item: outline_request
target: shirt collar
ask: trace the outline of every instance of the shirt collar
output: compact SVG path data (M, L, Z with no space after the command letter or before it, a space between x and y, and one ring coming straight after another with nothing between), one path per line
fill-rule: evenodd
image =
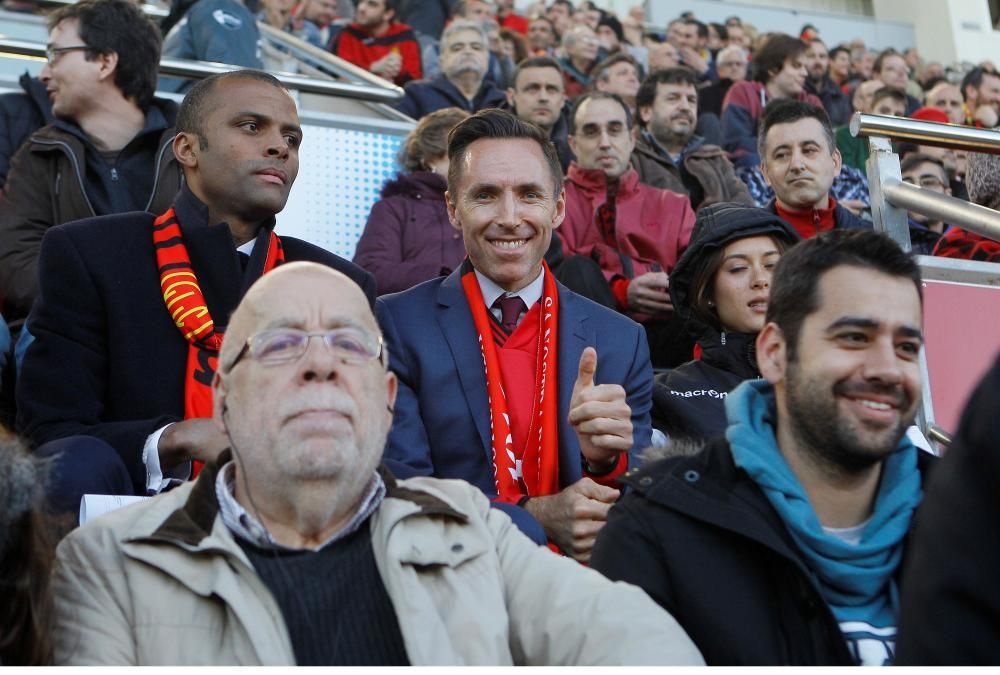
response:
M297 550L275 542L262 523L236 500L234 494L235 472L235 461L228 461L216 475L215 490L223 522L234 535L262 549L288 551ZM308 550L319 551L355 532L379 507L386 494L386 487L380 475L376 471L370 480L368 488L360 502L359 507L348 523L319 545Z
M248 241L242 245L237 247L237 251L245 254L250 257L254 248L256 241L256 237Z
M487 308L492 307L495 301L503 295L520 297L524 303L526 308L530 309L541 297L543 289L544 271L544 265L537 277L525 287L515 292L509 292L505 290L477 270L474 270Z

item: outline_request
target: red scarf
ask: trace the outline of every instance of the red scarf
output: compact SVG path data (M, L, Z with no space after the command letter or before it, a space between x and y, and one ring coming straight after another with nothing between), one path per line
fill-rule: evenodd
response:
M212 417L212 393L211 384L215 373L223 335L215 329L191 262L174 209L170 208L154 221L153 243L164 301L173 321L189 344L185 381L185 419ZM267 273L285 260L279 238L271 231L263 273ZM195 462L193 475L197 475L202 462Z
M515 453L510 426L506 396L503 389L498 357L485 301L472 266L466 261L461 279L477 332L484 362L491 422L493 465L498 497L509 499L518 496L544 496L559 492L557 358L558 291L552 275L544 261L543 295L540 301L538 340L536 351L536 372L530 425L525 446L519 454ZM521 465L518 471L518 455Z

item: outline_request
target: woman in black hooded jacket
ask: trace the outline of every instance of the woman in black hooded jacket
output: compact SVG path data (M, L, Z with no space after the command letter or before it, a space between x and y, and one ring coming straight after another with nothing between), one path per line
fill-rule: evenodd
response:
M676 312L696 342L701 357L655 377L652 416L652 425L673 440L685 439L699 441L724 433L726 427L725 396L744 380L760 377L755 352L755 339L763 326L773 269L784 250L801 239L796 231L777 215L764 210L731 203L718 203L699 210L691 241L670 277L670 294Z

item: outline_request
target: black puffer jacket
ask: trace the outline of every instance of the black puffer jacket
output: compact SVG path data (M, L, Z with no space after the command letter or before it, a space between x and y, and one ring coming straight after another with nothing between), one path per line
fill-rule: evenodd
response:
M759 377L755 354L756 335L721 331L717 326L708 324L693 309L690 296L693 277L711 253L735 240L753 236L768 235L779 237L792 244L800 239L793 228L775 214L761 209L730 203L719 203L699 210L690 244L670 276L670 294L676 312L701 349L701 357L657 376L654 381L652 417L652 426L672 438L705 439L724 433L726 425L724 401L728 393L744 380Z

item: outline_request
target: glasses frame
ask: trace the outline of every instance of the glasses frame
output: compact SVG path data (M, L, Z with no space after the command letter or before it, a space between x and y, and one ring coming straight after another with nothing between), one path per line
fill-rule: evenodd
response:
M229 372L249 354L256 362L268 365L297 362L305 353L308 349L309 341L314 337L322 337L327 349L333 349L326 344L326 336L344 329L336 329L321 331L303 331L289 328L287 329L272 329L258 332L248 337L241 350L228 369ZM251 345L256 338L265 333L295 333L305 336L306 345L301 354L293 359L281 360L269 362L260 361L254 354ZM384 361L385 351L384 338L380 335L376 335L377 350L374 356L360 361L354 361L338 356L341 363L360 365L372 361L378 360L384 368L388 365Z
M50 67L55 65L55 63L63 54L74 51L91 51L94 49L87 45L72 45L74 46L58 47L47 47L45 51L47 63Z

